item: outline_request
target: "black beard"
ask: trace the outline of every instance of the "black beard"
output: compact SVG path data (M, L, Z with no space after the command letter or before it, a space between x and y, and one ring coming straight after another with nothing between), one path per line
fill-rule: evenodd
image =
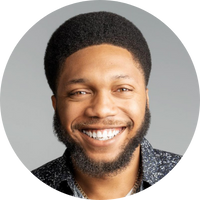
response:
M112 161L107 162L99 161L95 161L87 156L83 148L73 140L70 136L65 130L60 121L59 115L58 115L57 111L55 112L54 117L53 123L54 131L60 141L64 143L69 150L70 152L71 157L75 166L73 167L76 167L81 171L86 174L90 176L98 178L108 176L113 176L119 173L127 167L133 157L133 154L135 150L142 141L144 137L147 133L150 123L151 116L150 113L149 109L146 105L146 109L144 118L142 123L140 127L137 131L135 136L131 138L127 144L123 147L121 153Z

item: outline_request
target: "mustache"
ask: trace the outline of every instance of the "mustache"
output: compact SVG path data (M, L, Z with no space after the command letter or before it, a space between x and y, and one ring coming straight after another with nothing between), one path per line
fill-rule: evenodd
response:
M111 126L119 126L128 127L130 130L134 125L133 121L130 120L130 121L113 120L106 119L92 118L89 120L85 121L77 123L76 122L73 126L72 124L72 128L73 132L75 129L78 130L83 129L89 126L90 125L94 125Z

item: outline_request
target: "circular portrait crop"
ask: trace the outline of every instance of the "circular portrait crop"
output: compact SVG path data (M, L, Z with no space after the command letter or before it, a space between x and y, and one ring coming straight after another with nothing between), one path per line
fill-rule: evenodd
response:
M113 199L129 197L149 188L161 180L178 164L189 145L196 128L199 110L199 89L197 77L192 61L186 49L176 35L164 24L152 15L136 7L127 4L111 1L86 1L64 7L46 16L33 26L21 39L11 54L4 73L1 89L1 108L2 118L6 133L12 147L19 158L30 172L30 176L36 177L38 182L42 182L65 195L88 199Z

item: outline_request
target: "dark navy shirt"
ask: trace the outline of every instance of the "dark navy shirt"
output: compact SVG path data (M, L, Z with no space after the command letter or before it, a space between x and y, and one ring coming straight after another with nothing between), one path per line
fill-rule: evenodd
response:
M144 138L141 144L141 160L142 166L143 176L139 192L149 187L154 184L161 179L172 170L174 166L178 163L182 156L164 151L153 149L148 140ZM43 182L55 189L66 194L81 198L83 198L82 194L78 189L75 184L70 156L70 152L66 149L66 150L63 156L52 161L32 171L33 174Z

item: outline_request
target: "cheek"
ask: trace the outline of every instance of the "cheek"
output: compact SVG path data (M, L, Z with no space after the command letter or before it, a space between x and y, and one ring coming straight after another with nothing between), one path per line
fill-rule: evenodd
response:
M135 101L131 100L133 101L126 102L125 101L124 106L122 110L129 119L134 122L134 129L138 129L142 123L144 118L145 113L146 103L144 100Z
M71 131L72 124L80 118L81 118L83 111L84 107L76 103L62 102L58 108L58 110L62 125L69 131Z

